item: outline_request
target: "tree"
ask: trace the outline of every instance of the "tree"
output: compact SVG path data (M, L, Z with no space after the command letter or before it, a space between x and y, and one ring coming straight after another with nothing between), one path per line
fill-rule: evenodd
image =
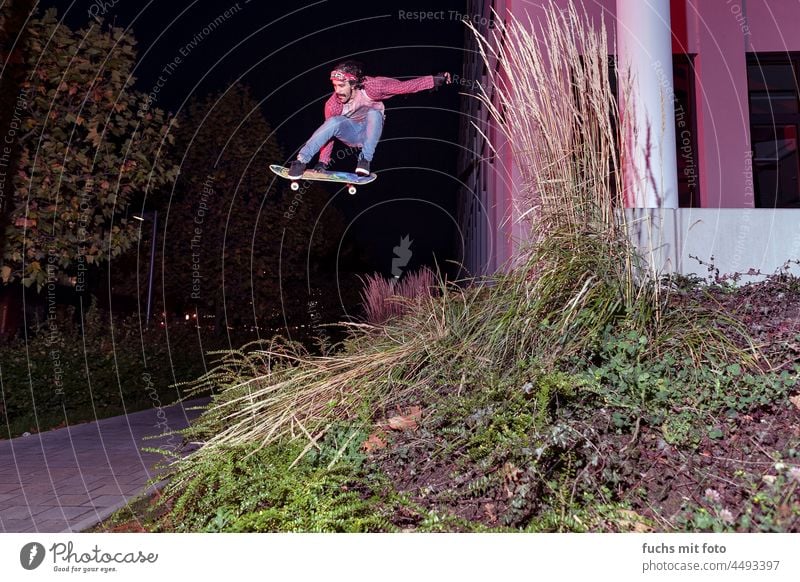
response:
M313 239L310 233L327 199L327 192L315 185L302 189L302 203L294 205L291 216L286 211L296 196L268 171L268 165L283 160L281 149L257 102L246 87L234 84L225 91L192 101L181 121L176 137L177 159L182 159L175 195L168 208L164 248L168 262L160 261L168 311L197 311L199 316L213 315L217 334L229 326L264 325L265 321L287 309L286 302L281 302L281 292L295 300L306 294L303 288L318 269L318 258L335 252L344 222L336 210L329 209L324 213ZM315 261L309 274L304 267L309 244Z
M0 148L5 148L0 154L0 212L4 217L6 209L6 194L10 189L9 176L14 176L18 157L18 149L5 142L5 136L9 136L22 83L25 76L24 48L27 44L28 30L25 26L33 8L34 0L9 0L0 5L0 61L2 65L0 72Z
M24 54L28 71L11 121L12 135L19 153L3 247L2 280L6 283L20 278L24 285L41 287L48 281L71 279L79 288L83 272L123 253L138 239L139 225L128 218L133 201L157 195L176 177L176 167L161 154L164 143L172 140L170 119L158 108L148 108L146 96L132 87L136 80L131 74L136 61L135 38L124 30L95 23L75 32L57 21L55 10L48 10L42 17L29 20Z

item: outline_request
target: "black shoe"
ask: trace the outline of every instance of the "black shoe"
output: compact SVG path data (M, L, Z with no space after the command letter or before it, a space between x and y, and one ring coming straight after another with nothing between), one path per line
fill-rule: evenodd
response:
M357 166L355 170L355 174L362 176L366 176L370 175L370 163L367 159L360 158Z
M288 173L288 178L293 179L298 179L302 177L307 165L307 164L302 162L298 160L296 160L291 163Z

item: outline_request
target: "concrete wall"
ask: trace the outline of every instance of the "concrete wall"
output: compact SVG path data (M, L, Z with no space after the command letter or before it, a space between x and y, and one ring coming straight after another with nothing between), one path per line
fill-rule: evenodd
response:
M800 260L800 209L732 209L686 208L682 209L628 209L627 214L633 239L650 266L665 273L695 274L705 278L709 273L708 269L695 258L714 265L720 275L760 271L761 275L744 276L742 282L758 280L782 267L788 259ZM791 272L800 275L798 265L792 265Z

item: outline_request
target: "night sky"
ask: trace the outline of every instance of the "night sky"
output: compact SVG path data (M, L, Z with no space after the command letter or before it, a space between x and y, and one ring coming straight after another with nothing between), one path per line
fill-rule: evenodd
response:
M182 62L174 67L158 97L157 105L176 114L193 97L220 90L237 81L250 85L288 158L292 157L323 119L322 107L332 90L327 76L334 63L350 57L365 62L367 74L406 78L446 71L460 74L466 27L455 15L465 13L465 2L451 1L425 2L269 2L265 0L149 0L42 2L43 7L55 6L71 28L86 26L94 15L118 26L129 27L138 41L139 57L136 88L149 93L165 66L181 55ZM456 221L456 162L458 153L459 99L457 87L444 89L388 99L386 125L372 165L379 178L352 198L341 191L334 202L351 222L347 234L368 257L371 266L389 276L393 249L406 234L413 240L410 269L436 261L460 260L462 251ZM414 11L439 11L437 20L422 21L408 16ZM203 35L203 29L227 10L231 12L212 33ZM353 171L356 160L351 158L338 163L337 168Z

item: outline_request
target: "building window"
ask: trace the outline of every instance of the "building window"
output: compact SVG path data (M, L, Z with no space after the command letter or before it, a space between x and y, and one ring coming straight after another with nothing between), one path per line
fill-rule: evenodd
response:
M676 151L679 207L700 207L697 134L696 127L695 93L694 86L695 73L691 55L683 54L674 54L673 59L673 80L675 119Z
M676 144L677 175L679 207L700 207L698 148L697 142L695 94L695 73L692 54L673 54L673 82L675 118L674 116ZM610 78L611 91L618 97L618 83L615 56L609 56Z
M800 123L800 101L798 87L800 64L800 53L750 53L747 60L753 180L755 193L755 206L765 208L783 208L800 207L800 157L798 153L798 127Z

